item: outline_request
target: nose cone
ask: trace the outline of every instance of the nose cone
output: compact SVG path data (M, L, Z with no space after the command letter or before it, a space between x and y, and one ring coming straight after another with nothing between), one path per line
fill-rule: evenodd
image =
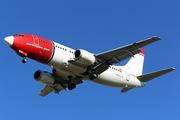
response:
M12 45L14 41L14 37L12 36L8 36L7 38L6 36L4 40L8 46L12 46Z

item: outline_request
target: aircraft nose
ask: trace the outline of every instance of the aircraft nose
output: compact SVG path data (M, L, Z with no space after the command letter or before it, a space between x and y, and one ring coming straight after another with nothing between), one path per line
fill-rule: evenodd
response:
M12 45L14 41L14 37L12 36L7 36L9 37L5 37L4 40L8 46L11 46Z

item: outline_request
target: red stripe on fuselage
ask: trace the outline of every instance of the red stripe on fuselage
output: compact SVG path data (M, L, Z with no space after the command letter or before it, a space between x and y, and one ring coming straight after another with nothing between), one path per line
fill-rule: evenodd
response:
M14 41L12 46L11 47L13 50L18 51L20 50L26 53L27 53L27 57L28 57L42 63L47 63L51 59L53 52L53 45L52 41L33 35L27 34L17 34L15 35L14 36ZM25 36L22 36L23 35Z

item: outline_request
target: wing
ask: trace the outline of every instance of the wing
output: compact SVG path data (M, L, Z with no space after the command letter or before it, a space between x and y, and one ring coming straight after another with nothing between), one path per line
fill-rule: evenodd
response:
M60 91L65 90L66 90L67 86L68 88L69 82L67 78L67 75L64 74L54 69L53 70L53 75L57 81L56 82L55 84L49 85L45 85L44 88L40 91L39 95L44 97L50 93L52 92L60 94L59 93ZM82 83L82 82L81 78L80 78L74 77L76 78L71 79L71 83L75 83L77 85L81 83Z
M44 87L39 94L41 96L45 97L45 96L53 91L50 86L46 85Z
M57 85L53 86L45 85L45 86L41 91L39 94L39 95L44 97L53 91L55 92L53 93L57 93L60 94L58 93L64 89L61 85Z
M96 66L95 71L99 74L103 72L107 69L108 69L109 65L116 64L114 63L119 63L124 60L142 51L138 48L140 48L152 43L161 39L160 37L154 37L141 41L131 44L115 49L105 52L95 55L97 60L100 61L100 64Z

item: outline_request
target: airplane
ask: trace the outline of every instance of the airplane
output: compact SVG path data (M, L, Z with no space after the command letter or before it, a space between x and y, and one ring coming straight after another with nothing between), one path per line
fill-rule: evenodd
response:
M134 88L140 87L144 87L148 81L174 70L176 68L170 68L150 73L146 74L142 74L143 68L145 51L141 48L147 45L157 41L161 39L160 37L154 37L131 44L111 50L102 53L96 54L91 53L83 49L79 49L75 50L71 48L65 46L53 41L34 35L29 34L25 34L19 33L21 34L16 34L12 36L5 37L4 40L9 47L14 50L16 54L23 58L21 62L26 63L28 58L52 67L52 73L45 71L41 70L37 70L34 74L34 79L39 82L45 84L44 88L40 91L39 95L44 97L52 92L59 94L60 91L68 89L71 90L75 89L77 85L83 83L83 80L87 80L103 85L114 87L122 87L121 92L124 93ZM113 65L119 63L127 58L131 58L130 59L125 66L121 66Z

